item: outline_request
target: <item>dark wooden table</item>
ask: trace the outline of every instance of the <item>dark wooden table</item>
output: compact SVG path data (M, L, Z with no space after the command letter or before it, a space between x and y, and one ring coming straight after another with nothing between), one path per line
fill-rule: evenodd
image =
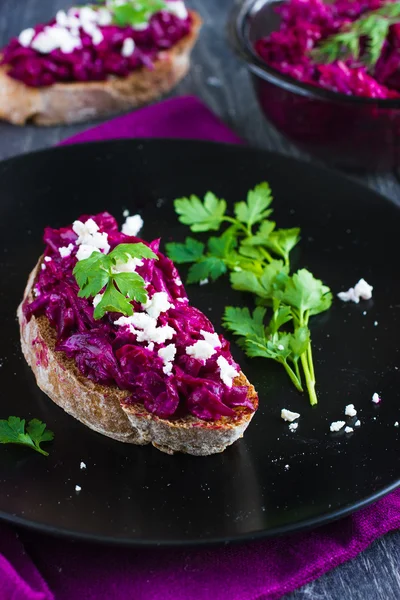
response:
M308 159L266 124L261 114L251 87L246 68L233 54L228 46L225 33L225 24L234 0L188 0L187 4L200 12L205 20L201 38L194 52L192 69L187 78L175 89L174 94L179 95L190 93L202 98L214 112L251 145L281 152ZM337 568L321 578L288 596L290 600L310 599L315 600L400 600L400 532L388 535L376 542L366 551L353 560ZM23 29L40 21L46 21L59 9L71 6L69 0L0 0L0 47ZM0 159L51 146L75 133L84 129L86 125L41 129L31 126L19 128L0 122ZM366 184L378 190L400 204L400 184L395 172L382 176L367 175L359 178Z

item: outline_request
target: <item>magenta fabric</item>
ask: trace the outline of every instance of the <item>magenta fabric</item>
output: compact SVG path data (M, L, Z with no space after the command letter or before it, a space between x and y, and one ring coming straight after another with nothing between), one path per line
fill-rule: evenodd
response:
M20 531L19 536L9 525L0 525L0 600L211 600L275 600L355 556L370 545L374 540L400 526L400 490L396 490L376 503L349 517L311 531L274 539L238 545L193 549L123 549L63 540L28 531ZM176 137L241 143L240 139L228 129L198 100L192 97L182 97L166 101L116 119L69 139L66 143L115 138L140 137Z

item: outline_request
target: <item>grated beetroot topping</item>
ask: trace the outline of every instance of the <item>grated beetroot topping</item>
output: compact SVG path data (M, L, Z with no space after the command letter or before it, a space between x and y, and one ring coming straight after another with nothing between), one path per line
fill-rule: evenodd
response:
M255 45L255 49L259 56L271 67L282 73L302 82L344 94L372 98L400 98L400 23L391 26L381 55L372 73L366 67L353 59L339 60L329 64L316 64L308 53L321 41L338 32L345 24L356 20L365 12L375 10L387 3L383 0L338 0L332 3L325 3L321 0L289 0L276 9L282 20L279 30L273 32L267 37L258 40Z
M186 19L181 19L167 11L162 11L151 16L147 29L137 30L129 26L119 27L115 25L99 26L103 39L100 44L94 45L92 37L80 28L79 30L82 46L69 53L64 53L58 49L45 55L30 47L24 47L17 38L13 38L7 46L2 50L0 63L9 67L7 74L31 87L43 87L58 83L100 81L105 80L112 76L125 77L135 70L143 66L151 69L160 52L168 50L191 31L191 20L190 13ZM124 40L133 39L135 46L132 56L124 56L122 51ZM52 26L57 22L53 19L48 23L39 25L34 28L35 36L44 30L46 26Z
M34 316L46 315L56 332L56 350L64 352L69 358L73 358L80 372L89 379L99 384L115 386L132 393L127 402L140 403L150 412L162 418L180 418L188 414L204 420L217 420L222 416L236 418L235 406L253 412L254 408L247 396L247 388L243 386L229 387L222 382L217 359L222 355L239 373L240 369L234 362L229 349L229 343L219 335L220 347L209 359L201 361L187 354L185 349L203 338L201 330L214 334L214 328L205 315L189 304L183 285L177 285L180 281L179 274L173 263L159 251L159 239L147 243L139 238L121 233L114 218L109 213L101 213L93 216L85 215L78 220L85 222L91 217L97 224L100 232L107 234L111 250L121 243L145 243L157 254L158 260L144 260L142 266L136 267L137 273L146 280L149 299L157 292L165 292L172 307L158 317L157 326L169 325L175 332L174 337L165 344L156 344L149 349L147 342L138 342L136 334L127 326L118 326L113 323L122 315L108 312L102 319L94 320L93 299L78 298L79 289L72 271L76 263L77 235L70 226L58 229L46 228L44 234L45 249L44 256L49 258L42 263L46 267L40 270L34 288L35 300L24 302L24 314L28 321ZM176 344L176 353L170 376L163 371L164 363L157 350L170 343ZM71 244L73 248L70 255L61 257L59 248L65 248ZM144 307L134 302L134 312L144 312Z

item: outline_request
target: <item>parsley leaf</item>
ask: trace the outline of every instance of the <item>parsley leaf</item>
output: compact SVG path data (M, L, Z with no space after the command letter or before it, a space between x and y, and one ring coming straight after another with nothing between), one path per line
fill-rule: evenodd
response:
M5 444L9 443L23 445L27 446L40 453L48 457L48 453L41 448L41 443L44 442L53 440L54 436L53 432L49 430L46 430L46 425L37 419L32 419L25 428L25 420L11 415L7 420L0 420L0 443Z
M197 240L189 237L187 237L184 243L178 243L172 242L166 244L166 249L169 257L174 263L179 264L195 262L203 256L205 245Z
M301 269L290 278L287 282L284 291L278 292L278 296L282 302L291 306L298 311L301 317L307 310L312 314L317 314L330 307L332 296L329 289L321 281L317 279L306 269Z
M149 247L142 243L122 244L115 247L113 251L106 255L96 251L88 258L77 262L73 272L80 289L77 296L87 298L95 296L103 291L100 301L95 308L93 315L95 319L100 319L108 312L116 312L128 316L133 314L132 300L145 304L148 298L144 279L135 272L126 272L120 267L135 259L152 259L157 260L157 256Z
M214 281L227 272L227 268L225 263L221 258L210 256L209 257L205 257L198 262L192 265L188 274L188 283L197 283L203 280L210 278Z
M135 0L135 2L128 0L124 3L118 3L114 0L109 6L114 18L114 22L120 27L140 25L146 24L152 15L166 8L166 3L162 0Z
M238 202L235 206L235 214L238 221L246 224L249 229L256 223L263 220L271 214L272 210L267 210L273 199L270 187L266 181L257 185L252 191L251 189L248 193L246 202Z
M179 220L184 224L189 225L193 232L199 232L211 230L218 230L224 217L226 209L226 202L222 199L218 199L216 195L211 192L207 192L203 202L195 195L190 196L190 198L182 198L175 200L174 204L176 212L180 215Z

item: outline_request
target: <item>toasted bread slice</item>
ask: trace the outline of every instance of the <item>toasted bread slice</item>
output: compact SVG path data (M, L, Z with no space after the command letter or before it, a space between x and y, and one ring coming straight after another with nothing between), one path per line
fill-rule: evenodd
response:
M22 306L25 300L33 300L32 290L42 261L42 258L30 275L25 291L23 300L18 309L22 350L25 357L34 372L38 386L58 405L74 417L95 431L119 441L142 445L150 443L161 451L171 454L179 452L202 456L221 452L243 435L254 414L248 409L241 407L235 408L236 418L223 417L217 421L205 421L189 415L175 420L162 419L147 411L142 404L126 403L129 393L114 386L104 386L93 382L82 375L76 366L74 360L68 358L63 352L55 351L56 336L46 317L32 317L28 323L23 315ZM258 405L258 397L254 388L248 381L244 374L240 374L234 381L234 385L247 386L248 394L256 411Z
M31 88L7 75L7 65L0 67L0 120L5 120L17 125L23 125L29 122L45 126L76 123L107 116L117 112L131 109L153 101L173 88L188 72L190 65L190 53L198 37L202 21L198 13L191 11L192 27L190 33L167 51L160 52L152 70L142 67L134 71L126 78L111 77L105 81L92 82L60 83L41 88Z

